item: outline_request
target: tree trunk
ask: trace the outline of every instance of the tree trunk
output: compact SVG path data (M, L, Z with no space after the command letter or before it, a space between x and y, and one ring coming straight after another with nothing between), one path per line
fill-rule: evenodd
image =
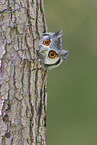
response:
M47 70L43 69L40 63L37 59L36 52L38 45L39 40L43 33L47 31L47 29L44 15L43 0L1 0L0 7L0 58L1 76L0 80L1 82L0 89L1 87L0 94L0 145L46 145L45 137L46 127L46 121L47 99L46 84Z

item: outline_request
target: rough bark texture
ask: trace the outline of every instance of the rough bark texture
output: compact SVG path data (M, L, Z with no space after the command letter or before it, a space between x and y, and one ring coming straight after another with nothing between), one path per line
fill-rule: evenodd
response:
M43 33L47 31L44 14L43 1L41 0L1 0L0 7L0 63L1 71L0 76L1 74L0 83L1 81L0 89L1 87L0 94L0 145L45 145L46 143L45 139L46 123L47 96L46 87L46 83L47 71L43 69L40 63L37 59L36 52L39 40Z

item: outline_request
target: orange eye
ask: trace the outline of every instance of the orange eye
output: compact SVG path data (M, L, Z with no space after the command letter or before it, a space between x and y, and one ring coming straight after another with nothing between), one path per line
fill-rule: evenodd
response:
M50 40L49 39L45 39L43 42L43 44L48 46L50 44Z
M55 51L50 51L49 54L50 59L51 58L55 58L56 54Z

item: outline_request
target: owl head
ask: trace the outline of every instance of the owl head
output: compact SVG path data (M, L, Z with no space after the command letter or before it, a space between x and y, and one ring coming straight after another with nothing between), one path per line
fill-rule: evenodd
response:
M38 48L37 53L38 57L44 65L46 68L47 66L49 70L50 69L58 66L63 62L61 61L65 60L68 55L68 51L64 50L63 51L62 43L62 39L60 37L62 36L62 32L60 29L58 32L54 33L55 32L44 33L42 38L40 39Z

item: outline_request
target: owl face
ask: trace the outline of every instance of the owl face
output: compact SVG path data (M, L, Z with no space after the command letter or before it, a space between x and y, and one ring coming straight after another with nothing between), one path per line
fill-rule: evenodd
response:
M68 51L64 50L63 51L62 43L62 39L60 37L62 36L62 32L60 29L58 32L54 33L55 32L51 33L52 32L48 33L44 33L42 38L40 39L38 48L37 53L39 59L41 59L41 61L44 65L44 66L49 68L49 69L59 66L62 62L68 55L67 56Z

